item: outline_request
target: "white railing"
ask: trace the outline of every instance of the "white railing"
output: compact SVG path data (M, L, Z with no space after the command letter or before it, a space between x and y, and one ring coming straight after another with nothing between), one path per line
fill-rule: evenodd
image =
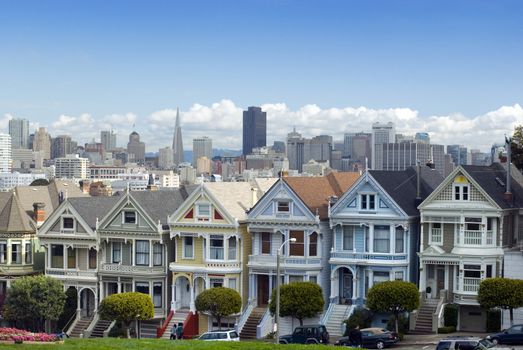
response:
M431 228L431 241L434 243L442 243L442 229L440 228Z
M236 330L238 333L239 334L243 328L243 327L247 321L254 307L254 304L249 302L242 314L236 326Z
M492 245L496 242L494 242L494 237L493 232L492 230L488 230L487 232L486 230L486 245Z
M478 291L481 280L480 278L465 278L467 277L463 278L463 291L466 292L476 292Z
M260 339L264 337L273 331L273 318L270 313L269 309L268 307L263 317L257 326L256 335L256 339ZM282 319L281 317L280 320Z
M281 257L280 262L283 267L290 265L321 265L321 257ZM254 263L262 265L271 265L276 266L276 255L249 255L249 263Z
M151 273L149 274L165 273L165 267L159 266L154 267L146 266L133 266L129 265L111 264L107 263L100 266L100 271L107 272L131 273Z
M206 260L206 263L207 267L218 268L240 268L241 266L240 262L237 261L233 262L224 261L222 262L220 261Z
M320 324L325 325L329 318L333 310L336 303L332 302L328 304L330 305L329 306L325 313L323 315L320 321Z
M97 278L95 270L78 270L66 269L50 268L46 268L45 272L47 276L48 275L53 276L75 277L93 278Z
M395 261L400 260L407 260L407 254L381 253L362 253L338 251L331 251L330 255L331 259L334 258L352 260L374 260L376 261L391 260Z
M464 244L469 245L481 245L482 243L482 232L480 231L464 230L463 232L464 240Z

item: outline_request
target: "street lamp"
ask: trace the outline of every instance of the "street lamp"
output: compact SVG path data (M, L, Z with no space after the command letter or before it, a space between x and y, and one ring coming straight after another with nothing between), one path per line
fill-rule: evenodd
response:
M280 258L281 250L284 246L286 244L289 242L293 243L296 242L296 238L290 238L282 243L282 244L277 251L277 262L276 267L277 271L276 288L276 316L275 321L276 331L275 340L276 344L280 343L279 342L279 324L280 302Z

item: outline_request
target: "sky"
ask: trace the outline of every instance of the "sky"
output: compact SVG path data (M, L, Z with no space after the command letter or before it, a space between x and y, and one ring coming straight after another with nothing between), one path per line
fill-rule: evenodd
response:
M192 149L192 137L211 136L215 148L241 149L242 110L252 105L261 106L268 114L268 143L283 139L294 128L307 137L326 133L341 141L344 132L369 131L373 122L395 122L398 133L429 132L432 143L461 144L485 151L511 133L515 125L523 124L523 27L520 15L523 11L523 2L503 0L445 1L370 0L366 1L302 0L139 1L127 0L95 1L52 1L0 0L0 131L6 132L9 118L30 119L32 129L44 125L53 135L68 134L81 143L100 139L100 130L112 128L118 135L118 145L125 146L131 131L138 131L149 152L171 145L176 107L180 108L185 149Z

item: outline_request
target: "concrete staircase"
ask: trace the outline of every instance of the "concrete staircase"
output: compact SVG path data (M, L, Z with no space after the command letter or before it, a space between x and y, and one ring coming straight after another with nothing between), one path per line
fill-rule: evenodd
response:
M144 321L140 321L140 338L157 338L157 327L161 327L162 320L157 318L157 319L148 320Z
M432 325L433 315L437 308L439 300L437 299L426 299L422 301L420 308L419 308L414 330L413 330L408 333L412 334L433 334Z
M94 327L91 333L90 338L102 338L104 335L104 331L109 327L112 322L110 321L99 319L95 326Z
M251 312L240 333L240 340L251 339L257 339L257 327L264 315L267 309L265 308L255 307L257 308L253 308Z
M89 317L81 317L76 323L74 327L68 335L72 338L80 338L84 333L91 323L93 319L93 315Z
M333 305L332 311L325 323L325 325L330 336L338 337L343 336L342 332L343 326L342 328L342 323L349 317L348 313L351 307L350 305Z
M170 321L161 338L164 339L170 339L170 336L172 328L175 324L184 323L189 313L189 310L185 310L181 309L183 310L177 310L174 314Z

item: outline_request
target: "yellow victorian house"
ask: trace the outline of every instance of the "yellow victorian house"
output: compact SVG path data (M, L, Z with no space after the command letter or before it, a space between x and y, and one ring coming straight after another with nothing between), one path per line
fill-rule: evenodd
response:
M176 314L195 314L195 299L205 289L216 287L226 287L234 289L242 296L242 303L244 307L248 300L248 271L247 267L248 257L251 252L251 242L246 226L247 212L273 183L276 179L257 179L255 183L239 182L214 182L201 184L168 219L171 238L174 242L175 256L169 267L172 277L171 291L172 295L171 310ZM218 328L218 324L206 315L199 315L198 329L199 333L212 329ZM237 316L221 320L221 328L231 328L239 321Z

